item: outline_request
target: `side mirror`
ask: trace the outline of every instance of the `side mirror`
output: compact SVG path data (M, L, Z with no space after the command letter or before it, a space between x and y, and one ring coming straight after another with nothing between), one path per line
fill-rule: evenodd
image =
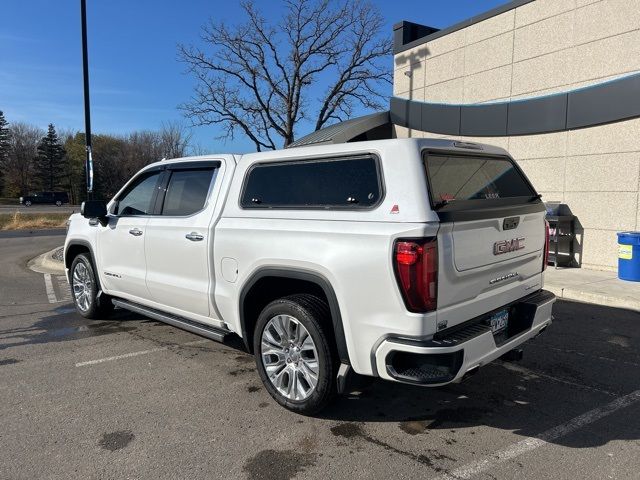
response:
M80 214L84 217L90 219L97 219L104 225L106 222L107 216L107 212L106 203L101 200L89 200L91 201L86 201L81 204Z

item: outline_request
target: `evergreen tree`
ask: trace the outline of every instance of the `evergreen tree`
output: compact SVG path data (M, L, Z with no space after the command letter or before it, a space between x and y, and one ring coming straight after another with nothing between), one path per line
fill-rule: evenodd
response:
M10 149L10 131L8 127L8 123L6 120L2 111L0 111L0 193L1 195L4 189L4 171L6 167L8 161Z
M37 149L38 155L35 160L35 170L36 176L44 190L54 190L59 184L65 170L65 151L58 137L53 124L50 124L47 133L42 139Z

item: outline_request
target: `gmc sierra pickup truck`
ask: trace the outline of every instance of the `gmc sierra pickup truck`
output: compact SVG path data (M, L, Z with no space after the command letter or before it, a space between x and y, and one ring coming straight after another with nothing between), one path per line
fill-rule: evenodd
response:
M86 318L106 318L114 307L124 308L216 340L234 334L242 338L248 350L254 354L259 374L270 395L285 408L308 415L320 411L342 387L349 372L419 385L436 386L459 381L545 330L551 324L554 295L542 289L549 241L544 206L532 185L506 151L492 146L447 140L395 139L297 148L242 155L216 155L159 161L142 169L108 202L88 201L80 214L71 215L65 246L65 264L77 311Z

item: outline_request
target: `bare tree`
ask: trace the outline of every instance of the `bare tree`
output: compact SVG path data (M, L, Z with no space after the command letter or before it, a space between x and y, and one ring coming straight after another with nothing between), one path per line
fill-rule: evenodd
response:
M206 51L192 46L179 46L179 56L197 82L192 100L180 107L195 125L219 125L224 133L218 138L232 138L237 130L253 141L258 151L276 148L279 138L285 147L295 140L296 126L301 120L310 121L316 130L330 123L348 118L356 107L379 109L383 99L379 88L391 82L391 72L386 63L391 50L390 38L381 34L385 24L379 12L365 0L283 0L286 13L282 21L275 25L269 24L250 0L241 4L248 22L233 28L211 21L203 27L202 39L206 44Z
M192 135L190 131L180 122L163 122L159 135L159 139L162 151L162 156L165 158L177 158L186 156L190 143Z
M40 140L43 136L45 132L41 129L25 123L16 122L11 124L10 129L10 152L3 166L8 188L11 187L11 194L15 194L24 195L28 194L33 182L34 160L38 154L37 149Z

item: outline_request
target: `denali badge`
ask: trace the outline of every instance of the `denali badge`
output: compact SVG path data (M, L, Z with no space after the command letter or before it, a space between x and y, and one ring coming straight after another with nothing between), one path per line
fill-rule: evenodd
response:
M490 284L492 285L496 283L504 281L518 276L518 272L512 272L500 277L490 280Z
M498 255L523 249L525 248L525 237L508 240L499 241L494 244L493 251L494 255Z

